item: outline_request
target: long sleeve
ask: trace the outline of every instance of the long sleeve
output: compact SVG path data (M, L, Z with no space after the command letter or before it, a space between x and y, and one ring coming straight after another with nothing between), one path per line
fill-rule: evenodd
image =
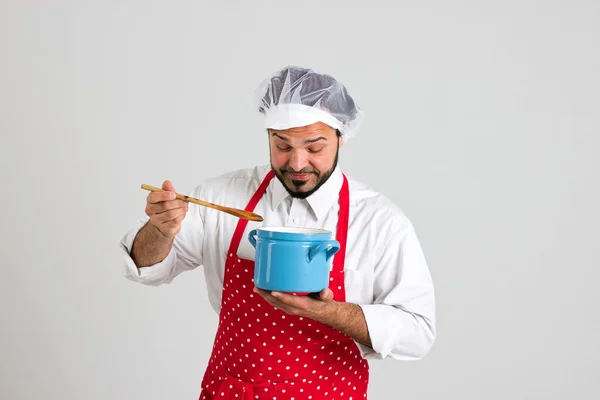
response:
M137 268L130 254L133 243L138 232L147 222L149 218L139 220L135 226L123 235L120 242L120 246L124 260L124 274L127 279L143 284L153 286L158 286L165 283L171 283L173 279L183 272L194 269L202 264L202 247L205 229L203 219L200 213L200 207L190 203L185 219L182 223L181 231L176 235L170 252L165 259L151 266Z
M435 340L435 302L433 282L420 244L412 224L408 224L396 232L387 235L388 239L381 257L375 266L374 277L374 303L361 305L366 320L372 343L372 349L358 344L364 358L381 359L388 357L400 360L417 360L423 358L430 350Z

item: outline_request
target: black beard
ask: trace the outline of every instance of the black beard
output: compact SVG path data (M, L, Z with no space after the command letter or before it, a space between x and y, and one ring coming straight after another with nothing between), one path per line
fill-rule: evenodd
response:
M338 162L339 150L339 143L336 150L336 154L333 165L330 169L321 174L317 174L317 182L315 186L312 190L305 192L299 192L291 190L286 184L283 177L283 172L274 168L272 164L271 165L273 171L275 175L292 198L300 199L304 199L308 197L314 193L324 184L325 184L330 177L337 166ZM297 188L301 187L307 183L306 181L302 181L292 180L292 184Z

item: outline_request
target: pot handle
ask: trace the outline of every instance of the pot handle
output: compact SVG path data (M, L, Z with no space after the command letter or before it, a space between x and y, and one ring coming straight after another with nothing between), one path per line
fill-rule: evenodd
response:
M340 243L336 240L327 240L314 247L309 250L308 257L308 261L311 262L318 253L322 251L326 251L326 260L328 261L334 254L338 252L340 248Z
M256 248L256 235L257 231L258 230L254 229L253 230L249 232L248 238L253 247Z

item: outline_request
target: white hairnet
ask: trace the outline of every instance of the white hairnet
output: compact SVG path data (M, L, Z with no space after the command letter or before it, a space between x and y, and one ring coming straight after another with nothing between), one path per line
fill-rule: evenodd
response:
M309 125L318 122L322 122L341 132L344 142L357 133L364 118L364 115L344 86L331 76L318 73L310 69L292 66L288 66L273 74L270 78L263 81L257 90L258 104L259 111L266 116L265 127L272 129L285 129Z

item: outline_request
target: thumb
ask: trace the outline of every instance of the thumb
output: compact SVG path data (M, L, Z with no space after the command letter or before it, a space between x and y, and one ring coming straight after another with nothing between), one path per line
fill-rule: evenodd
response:
M165 180L162 185L162 189L167 191L174 192L175 192L175 189L171 182L169 180Z
M320 294L320 299L325 302L331 302L333 299L333 292L328 288L326 288L322 290Z

